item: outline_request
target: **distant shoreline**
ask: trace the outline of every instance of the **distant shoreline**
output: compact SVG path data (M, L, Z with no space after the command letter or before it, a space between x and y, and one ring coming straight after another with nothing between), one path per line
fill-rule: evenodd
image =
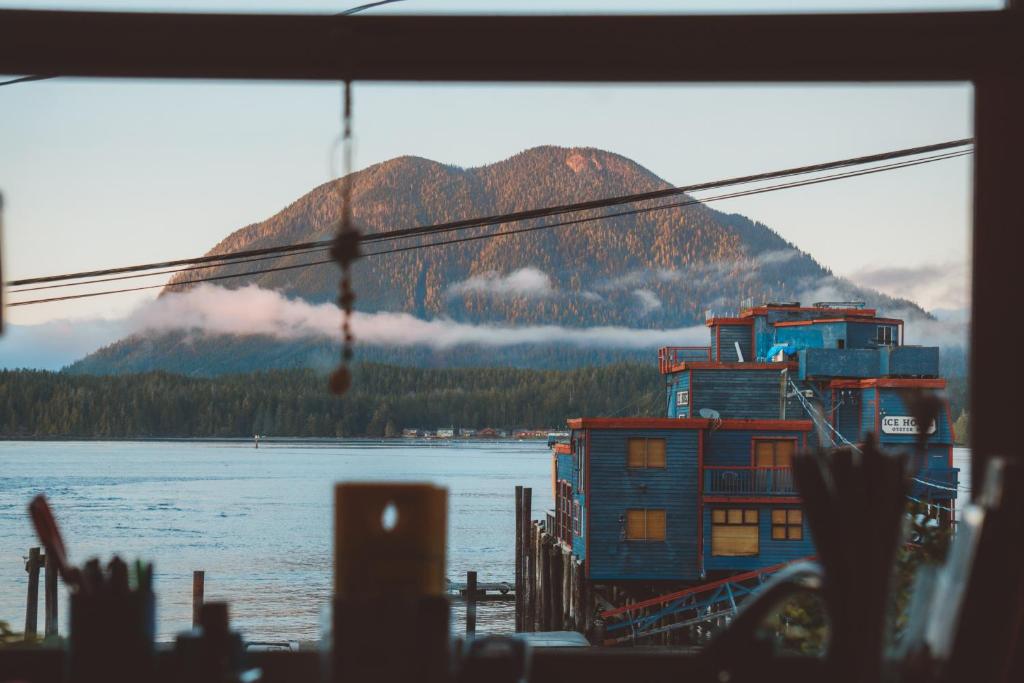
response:
M526 438L498 437L493 438L459 437L452 438L402 437L373 437L367 436L351 437L267 437L260 436L259 444L316 443L344 443L359 442L382 443L513 443L518 442L545 443L545 437ZM186 443L255 443L253 437L124 437L53 436L37 437L0 435L0 442L107 442Z

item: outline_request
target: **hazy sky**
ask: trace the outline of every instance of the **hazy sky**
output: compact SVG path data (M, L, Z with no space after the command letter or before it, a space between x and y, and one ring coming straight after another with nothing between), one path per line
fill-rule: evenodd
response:
M12 278L199 255L236 228L268 217L332 175L331 155L339 128L339 85L61 79L0 88L0 188L6 200L5 274ZM461 166L488 164L537 145L595 146L628 156L674 184L685 184L970 136L972 91L968 84L829 86L515 86L358 83L355 87L356 158L359 168L406 153ZM864 178L716 203L714 208L743 214L765 223L834 270L899 295L913 295L929 308L963 307L970 206L970 160L960 159ZM622 8L707 10L722 3L439 2L408 0L390 11ZM8 310L14 323L28 324L66 318L123 316L155 293L143 293ZM20 1L0 6L240 9L243 2ZM768 2L773 9L836 9L893 7L882 0ZM269 10L334 11L356 3L267 1L243 5ZM997 2L906 2L896 7L996 7ZM731 10L766 5L729 0Z

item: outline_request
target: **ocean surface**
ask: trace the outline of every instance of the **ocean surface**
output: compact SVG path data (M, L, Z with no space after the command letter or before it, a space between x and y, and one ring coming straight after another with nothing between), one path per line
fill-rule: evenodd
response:
M191 623L191 572L206 571L206 599L230 601L233 623L250 640L317 640L321 615L331 587L333 483L341 481L395 480L432 482L449 489L448 577L463 582L467 570L477 570L480 581L512 581L514 558L514 486L533 487L533 519L539 519L552 504L550 453L543 442L429 442L348 440L331 442L294 440L262 443L257 451L249 441L0 442L0 618L19 630L23 627L27 579L23 559L37 542L25 511L28 500L41 491L47 495L62 527L72 561L118 553L127 559L146 558L155 561L159 640L168 640ZM511 603L482 603L478 609L478 632L511 632L514 616ZM961 468L960 490L970 490L968 449L954 449L954 465ZM60 633L67 633L67 600L61 588ZM453 606L452 627L460 630L465 616L461 606Z
M346 440L262 442L258 451L249 441L122 442L0 442L0 618L20 631L24 624L27 577L23 559L37 543L25 507L36 493L46 493L62 528L72 562L119 553L126 559L147 558L154 560L159 640L168 640L191 624L191 572L204 569L206 600L228 600L234 625L250 640L318 640L322 610L329 600L332 576L332 528L333 484L342 481L392 480L433 482L449 489L448 577L463 582L467 570L477 570L479 581L512 581L514 564L514 486L533 487L533 517L538 520L552 504L550 452L544 442L427 442ZM478 605L477 632L510 632L515 624L512 604L492 602ZM61 588L60 632L67 633L67 599ZM463 628L464 612L458 603L453 608L453 628Z

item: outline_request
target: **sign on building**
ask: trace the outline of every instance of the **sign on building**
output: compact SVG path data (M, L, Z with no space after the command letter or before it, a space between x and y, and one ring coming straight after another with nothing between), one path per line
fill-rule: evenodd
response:
M681 390L676 392L676 407L684 407L688 406L689 402L689 390Z
M888 415L881 418L881 431L885 434L916 435L920 433L916 418L909 416ZM935 433L937 428L935 421L933 419L926 433L931 434Z

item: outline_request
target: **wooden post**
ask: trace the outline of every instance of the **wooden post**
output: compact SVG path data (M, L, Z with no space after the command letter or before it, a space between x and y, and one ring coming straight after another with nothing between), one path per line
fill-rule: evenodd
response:
M465 599L466 601L466 633L467 637L475 636L476 622L477 578L477 571L467 571L467 586Z
M55 559L51 559L51 553L45 553L44 558L45 575L44 580L44 637L56 636L58 632L58 572Z
M523 544L523 516L522 512L523 492L523 487L520 485L515 487L515 570L514 574L515 592L515 632L523 632L523 609L524 603L522 573L523 575Z
M193 574L192 599L192 624L194 629L200 625L202 608L204 601L205 577L205 572L201 570L195 570Z
M562 582L561 549L557 541L552 539L549 548L550 559L549 566L550 597L549 606L549 630L562 630Z
M575 630L586 633L589 625L587 622L588 615L591 611L589 605L583 566L582 563L576 562L574 565L574 589L576 606L575 623Z
M34 547L29 549L29 555L26 564L26 570L29 576L28 580L26 614L24 632L26 640L34 639L37 634L39 579L41 559L39 547Z
M551 599L550 564L550 545L548 541L548 534L541 532L539 542L539 553L540 565L538 571L538 577L540 586L539 597L539 631L550 631L550 603Z
M562 545L560 555L562 575L562 623L561 630L566 631L570 630L569 621L572 615L572 556L567 548Z
M525 574L523 578L524 607L523 616L523 631L533 631L533 616L532 605L534 592L533 588L534 566L532 549L533 526L531 522L532 512L532 488L524 487L522 493L523 560Z
M535 602L536 610L535 622L537 631L543 632L545 629L545 621L546 607L544 590L546 585L545 579L547 570L546 555L544 545L544 535L541 527L538 526L536 536L536 596Z

